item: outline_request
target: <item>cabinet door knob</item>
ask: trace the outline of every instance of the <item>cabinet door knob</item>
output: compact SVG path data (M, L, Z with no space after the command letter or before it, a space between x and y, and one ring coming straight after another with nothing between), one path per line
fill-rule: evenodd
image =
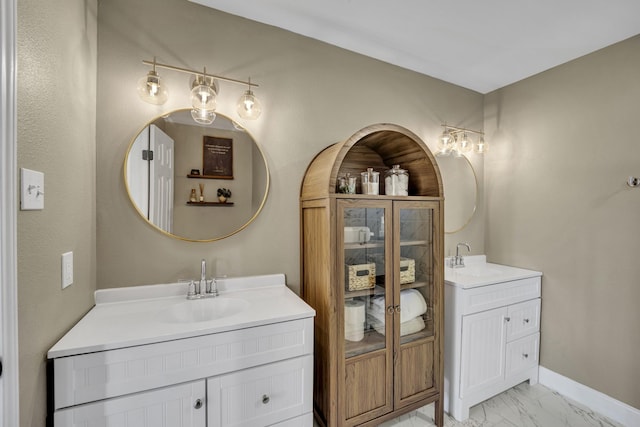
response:
M401 309L402 308L398 305L396 306L395 307L395 313L400 313Z
M529 357L530 356L526 353L523 353L523 358L525 358L525 359Z
M526 317L523 321L525 322L523 323L529 323L530 320L527 318Z
M508 322L512 319L510 317L506 317L503 319L507 322Z
M390 316L391 315L394 313L394 307L392 306L388 306L387 308L387 312Z
M202 399L198 399L195 401L194 408L196 409L200 409L203 405Z
M269 403L270 399L270 397L266 394L262 396L262 403L265 404Z

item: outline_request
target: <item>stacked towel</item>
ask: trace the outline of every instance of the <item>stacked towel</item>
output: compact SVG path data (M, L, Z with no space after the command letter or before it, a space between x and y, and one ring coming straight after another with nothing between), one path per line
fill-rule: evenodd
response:
M400 305L401 309L400 314L400 330L401 336L414 333L426 328L422 316L427 310L427 305L421 293L418 290L412 289L400 291ZM384 296L373 297L367 314L367 318L370 324L380 333L384 335L385 327L386 309Z
M400 321L403 323L423 314L427 311L427 305L421 293L415 289L408 289L400 292L400 305L401 309L400 314ZM385 296L379 296L372 298L369 310L369 314L376 318L383 323L386 315Z
M415 333L420 331L426 327L422 316L418 316L406 322L400 324L400 335L403 336ZM378 333L385 335L385 326L384 322L381 322L376 318L372 316L366 316L371 326L373 326Z

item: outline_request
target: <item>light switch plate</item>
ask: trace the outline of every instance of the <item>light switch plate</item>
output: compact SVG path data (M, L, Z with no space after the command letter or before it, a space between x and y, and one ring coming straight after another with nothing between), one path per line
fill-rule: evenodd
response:
M73 283L73 252L69 252L62 254L62 289L66 288Z
M44 173L24 168L21 168L21 210L40 210L44 209Z

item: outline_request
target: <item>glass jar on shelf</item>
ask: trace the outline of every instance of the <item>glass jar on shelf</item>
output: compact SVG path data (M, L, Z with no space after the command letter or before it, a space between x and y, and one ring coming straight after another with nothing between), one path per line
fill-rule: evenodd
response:
M404 196L408 196L408 188L409 176L407 170L401 169L399 165L393 165L391 169L387 170L385 174L385 194L389 195Z
M361 173L362 194L371 195L379 195L379 172L374 171L373 168L367 168L367 171Z
M338 177L338 181L337 188L338 193L347 194L356 194L357 177L353 176L349 173L347 173L343 176Z

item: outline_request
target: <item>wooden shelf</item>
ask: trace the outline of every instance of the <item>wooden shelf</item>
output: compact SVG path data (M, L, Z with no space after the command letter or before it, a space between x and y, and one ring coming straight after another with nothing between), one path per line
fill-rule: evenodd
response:
M363 354L368 353L385 348L386 342L385 337L374 330L365 331L363 340L356 342L345 340L345 357L348 358Z
M198 179L214 179L229 180L234 178L231 176L217 176L199 175L187 174L187 178Z
M372 241L374 240L364 243L345 243L344 245L344 249L355 250L359 249L380 248L384 248L384 241Z
M190 202L190 201L185 204L192 206L225 206L229 207L234 205L234 203L232 202L223 202L225 203L219 202Z
M416 281L411 283L401 285L401 290L408 289L412 289L424 287L429 285L429 283L427 282Z
M376 284L375 288L365 289L352 291L346 290L344 295L345 299L350 299L350 298L366 296L379 295L385 295L385 288Z

